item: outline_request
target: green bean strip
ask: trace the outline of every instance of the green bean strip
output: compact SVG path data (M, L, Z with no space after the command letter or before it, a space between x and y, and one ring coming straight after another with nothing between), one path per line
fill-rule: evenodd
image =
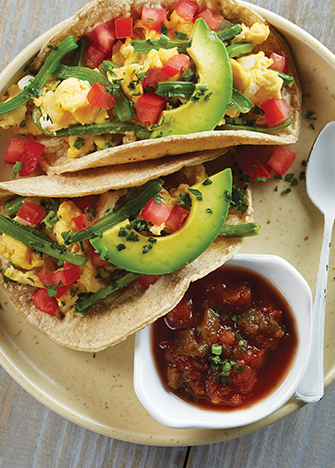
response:
M96 82L107 88L111 84L107 77L96 70L91 69L87 67L75 66L69 66L62 64L60 64L54 72L53 75L63 80L70 78L76 78L80 80L84 80L88 82L92 85Z
M238 56L243 55L250 53L253 49L253 47L254 47L252 43L236 43L238 44L234 44L227 46L227 51L230 59Z
M66 245L92 238L100 235L104 232L128 218L132 215L137 215L142 207L144 206L162 190L162 180L158 179L157 180L151 181L140 187L141 191L138 195L126 202L115 210L98 221L88 229L82 231L78 231L72 234L64 233L63 234L64 241Z
M140 276L140 274L128 273L126 275L115 281L115 280L108 286L102 289L85 299L78 299L75 305L75 314L82 316L84 316L87 308L101 300L106 298L118 290L119 290L126 286Z
M102 289L85 299L81 299L77 300L75 307L75 314L82 316L84 316L87 308L101 300L106 298L118 290L119 290L126 286L141 275L133 273L129 273L117 280L112 282L110 285Z
M145 127L127 122L111 121L106 121L101 124L93 124L82 125L80 124L71 126L67 128L54 132L47 130L42 127L41 120L42 114L40 108L35 108L32 115L35 124L43 134L54 137L65 138L71 136L94 135L99 135L107 133L116 134L124 134L127 132L133 131L138 139L148 139L151 133Z
M192 41L191 39L187 40L170 40L166 35L161 35L159 39L137 40L130 42L134 49L135 54L142 54L150 52L150 50L155 49L157 50L162 48L165 49L177 48L179 53L186 52L187 48L191 47Z
M78 42L78 48L76 51L75 57L73 65L75 66L86 67L85 55L89 45L89 41L88 37L82 37Z
M54 72L54 76L63 80L69 78L73 77L78 79L88 81L92 85L96 82L104 86L108 91L112 84L105 75L95 70L90 69L86 67L79 67L68 66L60 64ZM122 122L134 118L134 111L131 102L127 99L122 90L119 90L114 94L115 98L115 104L114 108L118 118Z
M75 125L68 127L70 128L60 130L56 132L56 137L78 136L85 135L98 135L107 133L116 134L124 134L128 132L133 131L138 139L148 139L151 133L145 127L127 122L110 121L106 121L100 124Z
M241 93L235 89L233 89L232 97L231 99L230 106L231 106L235 107L238 111L242 113L246 113L250 112L253 108L254 106L252 102L245 96Z
M15 239L36 251L47 254L51 257L57 259L69 262L73 264L81 266L85 264L87 260L84 256L78 255L71 252L67 251L65 245L61 245L56 242L51 241L50 239L31 227L22 225L10 218L0 215L0 232L1 232Z
M230 237L239 237L237 238L249 237L253 236L258 235L261 226L255 223L249 223L237 225L230 225L224 224L219 234L219 236L232 238Z
M6 201L5 203L4 212L8 214L15 214L21 207L24 202L25 197L19 196L18 197L12 198Z
M277 72L279 77L283 80L283 87L290 87L292 86L294 81L294 77L290 75L281 72Z
M241 33L242 29L240 24L234 24L230 26L229 26L226 28L217 32L216 33L220 40L224 42L232 38Z
M113 69L118 68L120 68L120 65L112 61L108 60L104 60L102 63L102 69L101 67L102 72L106 74L107 75L108 71L112 76L113 74Z
M0 105L0 114L4 114L12 111L16 109L27 102L33 97L37 96L42 88L50 77L52 76L59 64L61 59L69 52L77 48L74 36L70 36L56 47L55 47L47 58L44 64L33 80L31 81L21 93L9 100L1 104Z
M285 129L291 125L292 121L289 119L287 120L281 124L271 127L262 127L243 125L237 125L227 124L216 127L215 131L216 130L230 130L239 131L237 130L250 131L259 132L269 134L274 134Z
M162 81L157 83L157 88L155 93L162 96L175 97L181 97L186 99L190 99L195 90L204 91L208 90L207 84L203 83L194 83L186 81Z

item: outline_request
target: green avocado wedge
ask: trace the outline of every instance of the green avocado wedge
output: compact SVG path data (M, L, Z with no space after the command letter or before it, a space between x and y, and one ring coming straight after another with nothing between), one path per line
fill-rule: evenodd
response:
M131 239L138 238L136 242L119 236L120 229L129 225L129 219L102 233L102 237L96 237L90 240L93 247L105 259L109 260L113 265L131 272L143 274L166 274L179 270L199 257L213 242L219 234L221 229L225 222L230 205L230 198L232 190L232 174L230 169L226 169L189 188L189 193L192 203L189 215L182 228L170 235L158 237L147 237L131 229L128 231Z
M196 66L198 78L198 83L207 84L208 90L203 93L195 92L189 101L185 104L177 108L163 111L161 120L157 127L152 133L150 138L157 138L172 135L178 135L209 131L213 130L220 122L224 116L226 112L232 96L232 71L226 47L213 31L212 32L208 26L202 18L198 18L193 26L191 34L192 44L188 51Z

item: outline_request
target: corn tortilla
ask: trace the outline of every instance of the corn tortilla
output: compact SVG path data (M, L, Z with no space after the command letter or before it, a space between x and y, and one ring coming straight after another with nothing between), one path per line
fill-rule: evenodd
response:
M236 131L230 130L212 131L183 135L169 136L157 139L137 141L120 145L73 159L67 157L65 151L58 147L57 139L52 137L43 137L40 142L47 144L48 148L40 160L40 164L47 174L58 174L112 165L125 164L174 155L179 155L195 151L207 151L244 144L282 145L295 143L300 132L301 109L301 90L291 54L287 45L280 35L270 25L270 35L265 42L254 48L255 54L260 50L264 51L266 55L273 51L280 52L288 58L288 66L287 73L294 76L294 82L291 88L283 88L282 94L290 106L293 114L292 123L289 127L273 135L259 132L240 130ZM73 34L77 40L91 30L98 24L120 16L138 15L144 5L148 3L144 0L93 0L76 14L65 22L63 29L53 36L44 46L32 64L33 69L39 69L50 52L50 44L55 46L67 37ZM201 8L209 7L232 23L243 23L249 27L256 22L267 24L264 19L247 7L243 6L232 0L204 0L198 1ZM160 5L171 9L176 2L175 0L151 0L150 6Z
M51 316L36 309L31 299L32 289L22 284L7 282L3 282L3 272L7 263L2 259L3 267L0 287L12 302L17 310L27 321L57 343L76 350L91 352L96 352L123 341L130 335L153 322L177 305L187 290L190 283L203 277L219 267L239 251L242 245L243 239L218 237L213 243L202 255L179 271L161 276L156 283L152 285L145 291L135 281L128 286L94 305L88 309L85 316L81 317L68 313L61 319ZM250 188L248 189L246 202L249 208L244 212L231 208L226 221L227 224L240 224L251 222L253 213ZM227 158L224 156L211 161L207 169L209 174L216 172L227 166ZM36 194L36 185L32 192L28 190L24 192ZM27 185L31 182L31 178L24 181Z

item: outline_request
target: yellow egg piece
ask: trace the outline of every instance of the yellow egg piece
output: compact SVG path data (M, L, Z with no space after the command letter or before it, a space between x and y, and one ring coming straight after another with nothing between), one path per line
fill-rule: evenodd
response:
M237 43L248 42L252 42L254 46L262 43L268 38L270 31L269 26L256 22L250 28L244 24L241 25L242 29L241 33L235 37L231 42L232 44Z
M34 252L34 250L15 239L5 234L3 234L0 247L0 255L4 255L4 258L9 259L13 264L18 266L25 270L29 270L43 266L43 260L41 255Z
M279 77L277 72L269 68L272 63L272 60L266 57L262 51L257 54L252 54L239 58L230 60L232 66L233 78L233 87L248 97L253 104L258 106L269 99L276 98L280 99L283 80Z

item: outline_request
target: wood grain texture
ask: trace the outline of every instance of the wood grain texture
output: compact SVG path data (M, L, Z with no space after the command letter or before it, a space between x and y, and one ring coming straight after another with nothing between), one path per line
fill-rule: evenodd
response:
M98 468L107 467L144 468L148 467L199 468L217 466L221 468L243 467L247 468L280 467L299 468L303 466L310 468L329 468L334 466L335 454L335 386L331 385L326 391L322 402L304 407L296 413L256 433L222 443L193 447L188 455L187 447L169 448L143 446L119 441L86 430L64 419L42 405L18 385L4 370L0 368L0 468L78 468ZM51 27L72 14L85 4L85 0L57 0L57 7L55 0L0 0L0 69L4 68L25 46ZM283 16L309 32L333 52L335 52L335 0L252 0L253 3Z

